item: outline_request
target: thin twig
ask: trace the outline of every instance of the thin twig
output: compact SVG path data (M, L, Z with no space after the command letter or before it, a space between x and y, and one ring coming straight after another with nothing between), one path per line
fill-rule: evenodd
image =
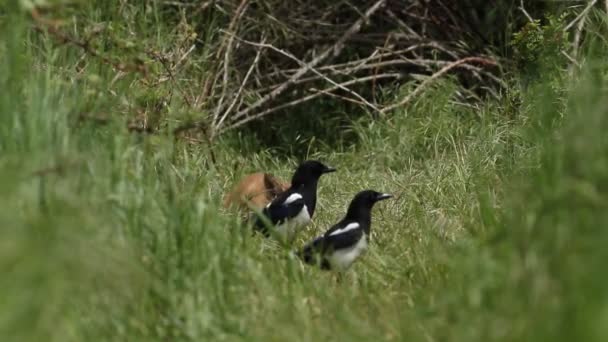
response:
M212 126L214 126L217 121L221 111L223 103L229 87L229 68L231 55L234 39L234 35L227 35L227 39L226 48L224 55L223 70L223 83L221 95L218 103L212 117ZM235 14L228 28L229 32L235 30L238 23L245 11L248 4L248 0L242 0L239 6L236 10Z
M586 22L587 16L591 7L598 1L596 0L592 0L584 10L563 30L567 30L574 23L578 21L575 30L572 45L571 55L562 50L562 54L566 56L570 61L572 63L569 68L569 72L573 74L575 67L580 68L580 63L577 61L579 56L579 49L584 26Z
M207 8L213 3L216 1L214 0L208 0L210 1L202 2L196 10L192 13L192 17L194 17L203 11Z
M257 65L259 61L261 54L263 50L263 47L259 47L255 57L246 74L237 92L233 98L233 100L222 116L217 124L215 124L211 134L213 138L216 132L221 126L232 110L236 104L239 98L253 71ZM262 45L265 41L263 38Z
M411 48L400 50L394 51L390 51L383 53L373 55L360 59L354 60L347 62L329 65L319 67L316 69L322 71L329 70L336 70L340 68L346 68L350 66L355 66L369 62L386 57L393 56L408 52ZM298 68L296 69L289 69L279 70L268 74L267 77L273 77L281 74L294 73L301 69Z
M173 67L173 71L175 72L181 65L186 58L195 50L196 46L196 44L192 44L190 48L185 52L175 64Z
M580 44L582 34L586 20L586 16L585 18L581 18L576 26L575 33L572 45L572 52L571 52L575 59L578 58L578 52Z
M392 10L388 9L386 12L398 25L408 33L414 37L419 39L421 38L419 34L408 25L402 20L395 15L395 14Z
M173 72L174 68L169 65L166 57L156 53L150 53L151 56L161 64L167 73L169 78L178 89L182 95L184 102L191 108L191 102L185 92L181 87L179 83L175 77ZM170 93L172 96L173 90L172 88Z
M344 44L351 36L360 30L364 22L376 12L379 8L385 4L386 0L379 0L365 12L365 16L358 19L338 40L335 44L324 51L305 66L301 68L293 75L281 86L264 96L254 103L246 108L238 112L234 116L235 120L248 116L254 110L277 97L296 81L309 71L310 68L314 67L327 58L333 51L333 55L336 56L342 51Z
M580 65L575 58L571 56L566 52L562 50L561 53L563 55L569 60L572 64L573 65L579 68L581 67Z
M249 122L260 118L280 110L294 106L324 95L324 92L332 92L340 88L336 86L333 86L326 89L322 92L318 92L274 107L244 118L222 129L222 131L225 131L239 127ZM392 78L397 80L403 77L404 75L400 73L384 73L386 74L381 74L364 77L348 81L341 83L342 86L349 86L354 84L372 81L377 79Z
M361 71L389 66L411 65L423 67L429 67L433 66L440 67L453 63L449 61L445 61L426 59L417 59L401 58L403 59L390 60L374 63L365 64L354 68L338 69L338 65L331 65L318 69L333 69L330 74L350 75L357 71ZM504 82L490 73L484 72L481 68L471 65L466 64L464 65L460 66L473 72L479 72L490 78L502 86L506 86ZM302 78L293 84L299 84L318 80L322 79L318 76L310 76L312 77ZM281 85L282 83L272 85L256 90L259 92L269 91Z
M476 57L467 57L454 62L444 67L437 72L432 75L421 83L414 91L407 95L404 99L397 103L383 108L380 112L383 114L396 108L404 106L410 102L414 98L418 95L430 84L435 80L445 74L452 69L466 63L478 63L484 65L490 65L495 66L498 64L494 61L486 58Z
M341 85L312 67L307 64L296 57L292 54L288 52L278 48L270 44L262 44L249 41L236 37L238 40L251 45L263 48L268 48L281 54L295 61L299 64L304 68L307 68L314 73L321 79L325 80L331 84L338 87L343 90L357 98L364 104L373 109L379 112L379 108L367 101L364 97L352 90Z
M591 8L596 4L597 0L591 0L589 3L581 13L564 28L564 31L566 31L570 29L574 24L585 17Z
M378 50L386 50L386 52L375 54L375 53L367 57L360 59L342 63L318 67L317 70L321 71L330 70L346 75L354 71L361 69L365 69L365 66L370 62L388 57L399 56L420 48L426 48L428 47L440 50L453 58L457 58L458 56L435 42L424 43L416 44L404 49L396 50L388 50L381 48ZM420 62L420 64L449 63L448 61L441 61L419 58L412 59L401 57L401 60L415 63L416 62ZM285 70L280 70L266 75L269 77L277 76L281 73L291 73L296 72L300 69L287 69ZM338 70L341 68L345 68L342 70Z
M321 93L330 97L334 97L345 101L357 104L362 106L366 105L363 102L349 97L336 94L330 91L329 91L322 89L311 88L310 91L315 92Z
M530 23L534 23L535 22L534 20L526 10L524 6L524 0L520 0L520 4L519 8L529 21Z

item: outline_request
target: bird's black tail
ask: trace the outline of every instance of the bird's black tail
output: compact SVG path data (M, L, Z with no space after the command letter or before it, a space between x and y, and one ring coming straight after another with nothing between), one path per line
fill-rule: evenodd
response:
M309 264L314 264L314 252L310 245L308 245L298 251L295 251L295 255L303 261L304 263Z
M329 269L329 265L326 260L322 256L325 245L323 236L318 237L314 240L295 253L304 263L311 265L319 265L323 269Z

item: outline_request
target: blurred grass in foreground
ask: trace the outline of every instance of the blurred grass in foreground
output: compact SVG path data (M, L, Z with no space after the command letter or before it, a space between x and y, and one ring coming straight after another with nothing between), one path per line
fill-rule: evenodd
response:
M240 221L216 206L223 191L241 174L261 167L288 179L297 160L278 163L265 151L246 156L233 149L235 137L228 136L216 146L218 163L211 168L205 155L163 136L128 134L120 117L101 127L77 121L78 113L93 108L111 108L113 99L92 91L111 80L111 73L87 74L77 82L61 73L59 67L77 59L64 48L55 48L43 37L32 37L19 15L3 16L0 34L0 223L0 335L6 341L73 340L371 340L562 340L605 341L608 337L608 303L605 272L608 214L608 99L605 61L590 57L582 74L571 78L559 69L525 88L512 87L502 102L489 102L477 110L450 102L456 89L446 80L412 106L383 121L365 118L351 124L359 144L336 151L310 151L310 156L337 166L340 172L321 181L315 224L298 240L299 245L339 219L352 195L364 187L395 193L398 197L375 208L371 251L340 284L329 274L301 266L282 251L243 230ZM521 106L511 105L514 97L522 100Z

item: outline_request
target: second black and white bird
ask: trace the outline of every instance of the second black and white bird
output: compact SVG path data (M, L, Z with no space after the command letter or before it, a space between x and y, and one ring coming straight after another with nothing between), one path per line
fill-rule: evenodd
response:
M323 174L337 171L333 168L329 167L318 161L311 160L304 162L298 166L292 178L291 187L266 206L254 222L254 229L261 232L266 236L271 235L270 228L274 234L285 241L292 241L297 231L308 224L312 220L316 205L317 187L319 179Z
M323 235L318 237L304 247L297 255L307 264L318 265L323 269L328 270L346 271L360 256L364 254L368 247L371 224L371 212L375 203L392 197L392 195L378 192L371 190L365 190L357 194L351 202L346 215L342 220L332 227Z

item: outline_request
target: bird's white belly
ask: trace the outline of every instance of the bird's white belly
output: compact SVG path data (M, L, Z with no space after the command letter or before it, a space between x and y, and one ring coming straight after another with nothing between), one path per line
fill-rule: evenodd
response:
M292 240L295 236L296 232L311 222L311 218L306 205L304 205L301 211L296 216L289 220L281 224L276 226L277 231L282 238Z
M343 271L349 268L356 259L363 254L367 250L368 244L367 239L365 233L360 240L353 246L349 248L346 248L335 251L328 256L327 258L331 266L331 268L339 271Z

